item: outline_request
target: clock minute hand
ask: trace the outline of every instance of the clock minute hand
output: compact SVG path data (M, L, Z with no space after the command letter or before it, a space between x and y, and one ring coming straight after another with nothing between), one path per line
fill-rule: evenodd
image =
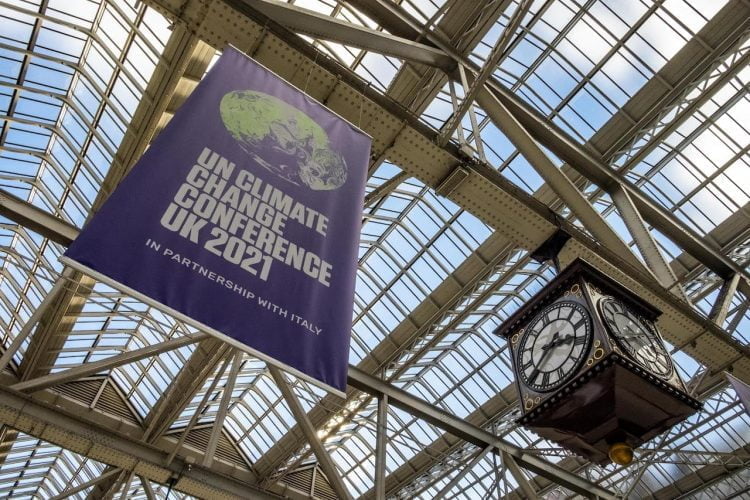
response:
M537 364L537 366L532 372L529 377L529 382L533 383L540 372L540 368L544 363L551 352L550 348L548 346L551 344L548 344L542 347L543 351L542 357Z

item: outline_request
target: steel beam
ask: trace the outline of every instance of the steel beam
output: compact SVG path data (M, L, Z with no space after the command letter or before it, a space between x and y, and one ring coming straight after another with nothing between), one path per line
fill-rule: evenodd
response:
M282 394L286 403L297 422L302 428L304 434L315 454L323 471L326 475L330 484L340 499L351 500L352 498L345 485L337 469L335 464L317 435L315 430L306 413L280 369L268 363L268 369Z
M239 350L235 350L232 366L226 383L223 389L222 395L209 440L204 454L203 465L209 468L213 462L214 456L223 427L224 421L228 411L234 388L240 369L242 362L243 353Z
M346 3L350 4L369 17L377 22L388 31L400 37L414 40L422 38L423 29L412 17L402 15L402 12L391 8L388 1L384 0L346 0Z
M192 465L176 457L169 466L165 465L167 453L157 448L136 440L113 429L90 420L81 413L73 414L57 406L44 403L23 393L0 386L0 423L37 438L112 466L130 470L152 481L164 484L172 477L179 477L174 488L187 494L202 498L252 498L267 499L278 498L247 483L196 465Z
M506 453L517 461L519 465L585 496L596 495L602 498L615 498L614 494L598 485L565 470L536 456L532 455L486 431L440 409L386 382L366 373L350 365L348 376L349 385L377 397L384 395L388 396L390 404L432 424L464 440L484 448L490 446L496 453Z
M457 305L470 296L472 301L482 299L473 293L478 290L485 291L484 281L503 265L512 249L504 238L497 234L493 234L473 252L427 297L359 363L358 367L370 373L375 373L385 366L389 366L401 359L404 353L414 351L421 347L428 348L433 342L424 347L424 341L428 336L433 340L437 341L445 330L441 327L438 332L433 332L433 326L440 324L444 319L448 319L447 327L463 320L464 314L453 317ZM303 438L298 427L294 427L255 463L255 467L259 472L261 477L271 477L274 471L299 449L299 443ZM331 415L342 414L338 409L341 405L340 401L328 395L307 414L318 428L331 419ZM348 391L348 402L362 396L360 392L353 389ZM347 412L346 420L357 411ZM423 351L411 356L417 360ZM367 403L361 402L362 408ZM501 286L502 280L497 285Z
M528 12L532 2L528 0L522 0L519 4L486 60L472 82L467 87L463 73L461 75L461 82L464 86L464 99L441 129L440 145L447 143L453 133L462 120L467 111L473 106L478 91L493 74L511 40L511 38ZM481 140L478 127L474 124L474 133L479 144L481 144ZM458 70L464 69L461 65Z
M62 500L67 499L76 494L105 480L107 480L112 476L119 473L123 470L119 468L111 468L110 470L105 472L100 475L73 488L64 490L59 494L51 498L50 500Z
M666 289L670 290L689 304L689 300L677 279L675 273L669 265L663 253L657 244L634 204L630 195L622 186L617 186L611 193L612 199L642 256L646 263L662 286Z
M220 340L213 337L209 337L197 343L194 350L160 397L154 404L144 419L145 434L143 438L149 442L153 442L163 435L185 408L193 399L196 393L201 390L206 379L214 374L217 366L230 348Z
M740 277L738 274L734 274L723 282L722 286L711 310L709 316L718 326L722 326L727 317L728 311L740 281Z
M179 438L167 460L167 464L171 463L177 453L182 447L185 440L196 424L214 391L219 381L223 375L227 367L231 357L224 355L224 351L222 349L222 354L224 357L224 361L219 369L195 410L188 424L182 431Z
M538 497L537 493L531 485L529 481L523 474L514 458L507 453L503 453L502 457L506 466L518 483L521 490L529 500L536 500Z
M657 229L719 276L726 278L737 272L747 279L750 277L747 272L687 226L628 182L620 178L599 159L585 149L553 122L547 120L503 87L494 84L491 91L479 92L478 101L483 108L491 104L490 96L495 96L534 137L558 157L570 165L583 176L611 193L617 188L623 189L631 197L636 208L646 222Z
M456 62L442 51L433 47L362 26L356 25L291 4L270 0L244 0L245 3L282 25L296 32L316 38L333 41L379 53L393 56L410 61L437 67L449 71L456 67Z
M88 362L72 368L36 378L22 381L9 387L14 390L26 392L33 392L78 379L120 366L192 344L208 337L204 332L194 335L181 337L130 351L101 360L93 362Z
M142 476L139 476L139 478L143 487L147 500L156 500L155 493L150 483L150 481Z
M493 450L493 446L488 446L478 451L469 463L464 465L462 469L432 498L438 500L446 497L455 486L482 460Z
M130 471L123 479L121 482L122 486L121 485L122 491L121 489L119 500L127 500L129 490L132 483L133 478L135 474L133 471ZM117 492L120 487L119 483L117 486L118 487L113 490L113 494Z
M392 192L404 181L409 178L409 174L402 171L390 178L374 189L365 196L364 207L368 208L389 195Z
M85 500L112 500L111 495L108 497L113 488L123 475L124 471L122 468L108 466L103 471L105 474L113 470L119 471L118 473L110 476L105 480L97 483L86 495Z
M388 396L383 395L378 398L377 415L376 426L377 424L376 435L375 464L374 483L376 500L385 500L385 475L387 436Z
M492 95L485 91L482 105L494 123L516 147L551 188L591 233L595 238L610 249L618 253L631 264L643 270L648 271L628 247L572 182L550 159L526 129L508 110L505 105Z
M750 459L745 458L739 463L706 465L697 469L692 472L674 480L671 484L650 494L648 498L661 500L683 498L689 497L691 494L695 494L712 485L714 485L746 469L750 464ZM750 453L750 444L733 451L739 453L744 454L746 458ZM644 492L636 490L636 494L644 496Z
M0 372L4 371L11 361L16 353L27 339L40 319L57 299L59 295L64 289L67 282L66 278L70 275L69 270L65 270L62 277L55 282L53 286L22 327L5 350L0 358Z
M76 227L64 221L58 217L19 198L3 189L0 189L0 214L15 222L36 232L64 246L70 245L77 235L78 231Z

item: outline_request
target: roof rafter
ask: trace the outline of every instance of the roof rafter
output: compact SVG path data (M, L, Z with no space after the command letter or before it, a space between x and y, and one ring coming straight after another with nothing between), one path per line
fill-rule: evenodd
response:
M245 498L249 495L256 498L277 498L270 494L254 488L245 481L241 481L217 472L210 468L189 465L182 458L175 458L170 465L166 465L167 452L121 433L125 429L105 426L83 415L91 415L87 408L67 400L66 405L70 408L80 408L74 413L2 386L0 390L0 423L12 426L20 431L112 466L134 471L141 476L165 485L172 476L179 477L174 488L189 494L200 497L214 497Z
M112 165L103 182L92 210L95 212L145 149L172 94L192 57L199 40L184 29L180 28L174 30L165 48L164 56L157 66L145 92L148 98L144 99L135 111L130 132L126 136L118 150ZM76 287L68 287L60 296L56 302L40 320L41 327L36 330L25 353L19 369L22 379L44 375L52 364L56 355L55 351L63 345L66 337L75 322L75 317L82 309L86 299ZM94 285L94 281L75 272L72 281L81 283L80 291L88 290ZM5 205L6 212L11 208Z
M579 146L558 127L543 119L537 113L494 80L491 84L493 91L479 91L476 101L487 110L494 108L493 98L499 98L534 136L591 181L611 191L621 188L630 196L646 221L658 227L682 247L700 258L719 275L726 278L732 273L740 273L743 277L741 289L750 295L750 275L741 269L715 249L701 241L697 234L619 176L603 166L601 160ZM659 98L667 101L680 93L680 89L692 81L689 77L699 74L721 54L734 44L739 37L744 35L750 23L747 5L739 0L734 0L696 37L693 44L688 44L675 59L679 61L695 57L689 53L704 53L700 63L686 67L681 65L688 72L676 81L680 83L673 85L665 83L672 80L661 77L652 79L652 86L662 85L666 88ZM383 23L397 15L401 15L403 21L392 28L384 23L385 28L414 33L414 29L404 29L413 24L394 6L387 6L377 2L369 8L355 1L351 3L373 16L376 21ZM286 16L277 16L277 21L301 32L339 41L353 43L337 32L318 30L312 33L294 23L290 24ZM656 119L657 106L646 106L642 116L633 128L631 132L641 131L643 123ZM628 159L630 164L634 163L647 154L650 148L639 148L638 152ZM680 122L676 121L669 126L660 129L657 137L663 136ZM655 92L651 89L641 91L653 100ZM434 33L426 34L419 32L419 37L439 37ZM714 90L719 88L722 79L711 86ZM700 100L685 109L695 109ZM707 92L701 99L709 98L712 92ZM378 51L377 47L370 45L368 49ZM458 80L457 73L452 73L452 78ZM617 115L613 118L623 120L622 115ZM275 11L267 11L273 18ZM742 68L742 64L738 62L735 67ZM603 151L597 148L592 151Z

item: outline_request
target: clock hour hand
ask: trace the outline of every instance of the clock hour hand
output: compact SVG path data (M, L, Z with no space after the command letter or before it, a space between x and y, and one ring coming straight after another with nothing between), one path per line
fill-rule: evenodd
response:
M542 367L554 348L561 345L572 342L575 338L575 336L571 334L564 337L559 337L559 332L555 332L549 342L542 347L543 355L537 364L537 368L532 371L528 378L530 383L533 383L540 372L540 367Z
M573 339L572 334L562 338L559 337L559 332L556 332L553 336L549 343L545 344L542 348L543 353L540 360L537 364L538 367L542 367L554 348L558 346L568 342ZM539 369L537 367L530 376L530 380L533 381L539 373Z
M569 343L575 339L575 336L571 334L561 338L558 337L559 332L557 332L549 343L543 346L542 345L542 350L547 351L553 348L564 344Z
M554 333L550 341L546 344L542 346L542 350L545 351L553 347L558 340L559 336L559 331Z

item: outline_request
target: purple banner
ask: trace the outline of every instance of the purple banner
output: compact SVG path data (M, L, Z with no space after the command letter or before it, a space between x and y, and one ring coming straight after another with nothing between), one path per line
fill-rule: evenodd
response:
M155 141L66 252L67 264L111 280L201 324L228 341L301 376L344 392L346 385L358 243L371 139L340 117L233 48L228 48Z

